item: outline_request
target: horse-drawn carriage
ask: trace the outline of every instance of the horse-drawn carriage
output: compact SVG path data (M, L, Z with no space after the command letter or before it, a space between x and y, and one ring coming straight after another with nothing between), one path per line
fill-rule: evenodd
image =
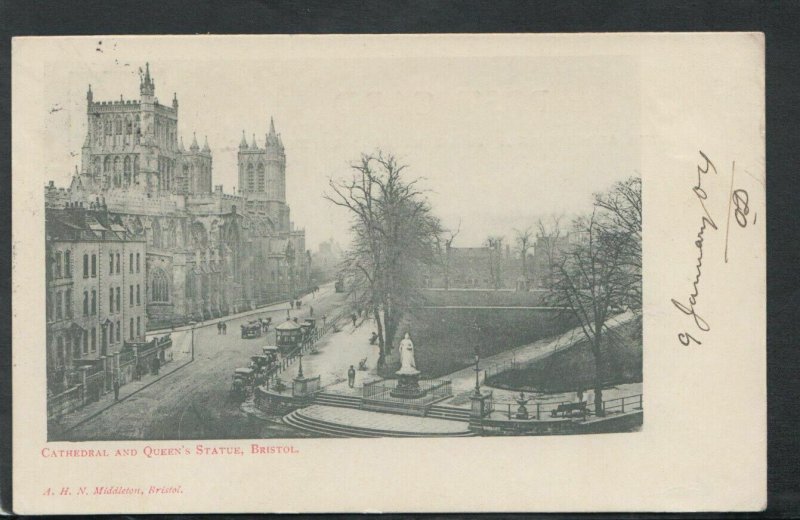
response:
M263 326L261 321L257 320L254 320L247 323L241 325L241 338L244 339L260 337L263 331Z
M253 386L255 378L255 371L251 368L237 368L234 372L231 390L231 394L241 399L245 399L247 397Z

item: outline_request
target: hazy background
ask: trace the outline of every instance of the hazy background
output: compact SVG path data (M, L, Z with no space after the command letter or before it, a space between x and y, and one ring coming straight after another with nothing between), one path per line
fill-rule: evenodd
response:
M95 102L139 98L139 70L148 60L160 103L170 105L174 91L179 99L179 131L187 148L195 131L201 146L206 135L213 153L213 181L230 193L237 182L236 152L244 129L249 144L254 133L261 147L272 115L287 151L287 196L295 224L307 230L307 247L315 251L319 242L334 237L344 246L347 242L348 215L321 198L330 176L349 175L348 164L364 153L380 148L398 155L409 167L408 174L423 177L436 213L452 228L461 220L461 231L454 246L478 246L489 233L513 237L513 229L535 224L536 216L587 210L593 193L640 170L640 104L638 64L632 57L608 56L491 57L455 56L306 57L283 58L285 46L266 41L238 45L236 40L200 40L187 47L154 40L96 39L74 39L70 45L54 46L52 58L47 64L42 108L42 185L50 179L66 187L76 164L80 169L80 150L86 134L86 89L91 82Z

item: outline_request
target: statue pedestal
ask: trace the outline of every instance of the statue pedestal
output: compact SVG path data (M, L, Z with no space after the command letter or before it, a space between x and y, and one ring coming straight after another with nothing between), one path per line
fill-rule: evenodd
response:
M420 388L419 381L420 372L413 369L402 369L396 373L399 377L397 385L390 393L391 397L411 399L423 397L428 392Z

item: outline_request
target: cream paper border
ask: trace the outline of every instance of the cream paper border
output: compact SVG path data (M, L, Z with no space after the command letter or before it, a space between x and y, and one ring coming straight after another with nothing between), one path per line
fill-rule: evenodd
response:
M641 102L644 205L644 363L645 421L641 433L578 436L440 439L303 439L290 441L301 452L294 456L158 459L44 459L39 452L46 445L43 203L44 178L39 160L44 63L61 55L76 59L92 38L15 38L12 43L13 187L13 316L14 506L18 513L446 511L646 511L755 510L766 506L766 429L764 36L759 33L704 34L297 36L136 37L152 45L152 58L221 58L256 53L263 44L288 59L304 56L562 56L625 55L639 58L641 79ZM692 190L696 182L701 149L718 166L718 176L705 184L709 209L721 229L705 234L703 271L697 310L712 327L700 346L683 347L675 336L693 328L671 303L672 298L687 300L694 279L701 208ZM152 497L120 496L42 497L44 487L111 485L144 486L181 484L184 494ZM734 225L729 230L729 263L722 261L731 162L737 161L737 184L748 191L755 223L743 230ZM181 442L95 442L70 445L96 448L188 445ZM215 445L249 445L248 441L224 441Z

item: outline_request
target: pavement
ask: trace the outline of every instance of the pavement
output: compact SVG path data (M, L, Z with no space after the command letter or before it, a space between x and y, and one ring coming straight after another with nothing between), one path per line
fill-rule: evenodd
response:
M148 374L137 381L131 381L119 388L119 399L115 400L113 390L101 396L99 400L88 404L60 418L50 422L50 435L60 436L65 432L95 417L109 408L126 400L135 394L156 382L182 368L192 361L190 357L180 354L175 354L172 361L161 366L158 375Z

